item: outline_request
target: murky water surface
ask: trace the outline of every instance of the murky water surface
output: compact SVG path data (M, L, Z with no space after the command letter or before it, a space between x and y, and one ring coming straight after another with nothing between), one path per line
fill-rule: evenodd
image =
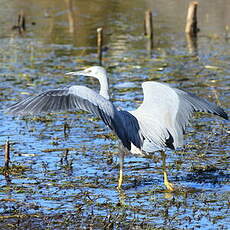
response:
M229 123L214 116L202 116L198 114L187 129L184 148L173 152L167 151L167 166L170 180L179 186L192 189L176 193L167 193L164 188L160 153L154 154L153 159L140 158L128 156L125 160L125 173L124 189L121 193L116 189L118 173L119 157L118 142L101 121L85 113L77 112L63 113L31 118L15 118L0 111L0 143L2 147L9 138L11 144L11 165L14 170L5 176L1 168L0 183L0 226L4 229L15 229L15 227L39 229L109 228L120 229L172 228L183 229L227 229L229 225L229 150ZM219 104L229 113L230 86L229 2L224 0L218 1L201 1L198 12L200 32L198 36L197 47L192 47L183 34L188 1L122 1L73 1L69 0L52 2L43 0L39 1L11 1L1 0L0 21L2 27L0 34L0 110L18 100L45 90L73 84L86 85L98 91L98 81L89 78L64 76L64 73L97 64L96 47L96 28L103 25L105 49L103 63L108 70L112 97L116 105L128 109L136 108L143 98L141 84L145 80L155 80L169 83L195 93ZM149 8L153 11L154 33L154 49L151 55L146 49L147 41L143 34L143 21L144 11ZM21 9L26 13L27 31L21 35L10 29L17 21L17 16ZM0 164L4 166L4 155L2 150ZM69 128L64 133L64 124L68 124Z

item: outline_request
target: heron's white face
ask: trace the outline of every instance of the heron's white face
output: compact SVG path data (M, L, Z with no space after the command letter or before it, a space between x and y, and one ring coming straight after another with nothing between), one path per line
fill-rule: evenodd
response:
M103 67L99 66L93 66L81 71L73 72L65 73L68 75L72 75L76 76L74 75L88 76L93 77L99 79L105 75L106 73L105 69Z

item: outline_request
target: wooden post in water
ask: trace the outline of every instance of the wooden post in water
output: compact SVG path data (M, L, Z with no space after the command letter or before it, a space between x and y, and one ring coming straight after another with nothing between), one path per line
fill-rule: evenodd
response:
M197 26L197 12L198 2L194 1L191 1L189 5L188 10L186 22L185 30L188 47L188 49L191 54L193 53L197 53L197 33L199 30Z
M67 5L68 14L69 30L70 33L74 33L75 31L75 26L76 22L75 17L76 19L74 10L73 5L73 0L65 0Z
M198 31L197 22L197 12L198 2L194 1L190 2L188 9L187 18L186 22L185 33L190 35L191 36L196 37Z
M152 14L151 10L147 10L145 13L144 27L145 31L145 35L147 36L148 40L148 50L152 50L153 46L153 27Z
M22 9L18 16L18 23L19 33L21 33L25 31L26 29L26 22L25 15L23 10Z
M196 36L192 36L186 33L186 37L188 50L190 54L197 54L197 38Z
M26 29L26 22L25 15L23 10L22 9L18 15L18 17L17 24L12 26L12 30L16 30L20 33L18 34L22 34Z
M102 65L102 54L103 38L103 28L99 27L101 28L97 28L97 51L99 63L99 65Z
M9 168L10 156L10 145L9 140L7 140L5 146L5 168L8 169Z

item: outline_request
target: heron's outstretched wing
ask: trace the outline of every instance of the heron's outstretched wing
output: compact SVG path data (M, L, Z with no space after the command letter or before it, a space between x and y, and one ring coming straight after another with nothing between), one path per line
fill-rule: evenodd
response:
M175 148L183 144L183 134L185 127L189 122L189 119L194 111L213 113L222 117L228 119L227 115L222 108L199 97L181 90L173 88L166 84L149 81L142 84L144 95L144 100L140 107L136 110L131 112L137 119L140 126L141 132L145 139L143 146L143 150L149 152L158 150L166 147Z
M83 86L72 86L68 88L50 90L42 93L36 96L32 96L25 99L16 103L8 108L6 112L16 115L37 115L42 113L53 112L65 111L72 110L76 110L80 109L91 113L101 118L105 124L111 128L117 135L121 140L124 146L130 149L131 144L124 125L128 122L127 121L124 111L118 111L112 103L108 100L94 91L87 87Z

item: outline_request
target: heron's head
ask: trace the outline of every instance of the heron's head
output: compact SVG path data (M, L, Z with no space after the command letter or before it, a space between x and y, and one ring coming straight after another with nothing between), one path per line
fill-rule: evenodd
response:
M97 78L99 81L102 77L103 79L106 75L106 71L103 67L99 66L93 66L91 67L85 69L85 70L73 72L65 73L68 75L72 75L77 76L81 75L82 76L87 76Z

